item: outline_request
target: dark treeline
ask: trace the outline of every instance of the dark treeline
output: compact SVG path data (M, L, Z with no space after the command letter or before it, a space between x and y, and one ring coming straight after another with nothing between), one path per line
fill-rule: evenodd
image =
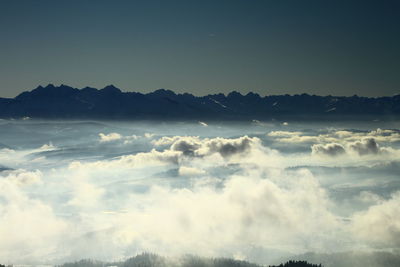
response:
M81 260L76 262L70 263L66 263L56 267L105 267L109 266L126 267L168 267L172 266L183 267L261 267L258 265L254 264L244 261L239 261L231 259L217 258L204 258L193 256L184 256L178 259L172 259L148 253L144 253L128 259L122 262L109 262L107 263L99 261L85 260Z
M144 253L128 259L122 262L106 262L87 260L83 260L71 263L66 263L56 267L109 267L113 266L122 267L172 267L170 266L179 267L263 267L261 266L250 262L224 258L205 258L189 255L177 259L173 259L149 253ZM310 264L304 261L290 261L286 263L277 266L278 267L323 267L320 265ZM275 266L269 266L272 267L277 267Z
M275 266L268 266L271 267L322 267L322 265L320 264L311 264L306 261L293 261L291 260L287 262L286 263Z
M400 256L398 252L379 251L371 252L354 252L350 251L348 252L344 252L324 254L312 253L307 253L299 256L298 260L306 260L310 262L322 262L324 265L324 267L389 267L400 266Z

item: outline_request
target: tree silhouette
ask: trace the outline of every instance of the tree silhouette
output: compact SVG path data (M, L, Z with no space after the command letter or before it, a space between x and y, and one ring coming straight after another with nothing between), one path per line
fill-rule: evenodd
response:
M271 265L268 267L322 267L322 265L320 264L313 264L309 263L306 261L295 261L291 260L283 264L281 264L277 266L271 266Z
M70 263L66 263L58 267L109 267L113 266L118 267L168 267L172 266L177 267L261 267L260 265L244 261L225 258L206 258L190 255L183 256L177 260L149 253L144 253L128 259L122 262L104 262L89 260L82 260ZM321 264L317 265L308 263L305 261L294 261L292 260L277 266L268 266L271 267L322 267ZM5 266L0 266L1 267L7 267Z

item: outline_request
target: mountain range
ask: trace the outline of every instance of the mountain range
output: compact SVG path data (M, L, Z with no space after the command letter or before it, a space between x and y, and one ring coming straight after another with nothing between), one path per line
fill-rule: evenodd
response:
M124 92L112 85L99 89L88 87L81 89L74 88L66 85L56 86L50 84L44 87L40 86L32 90L24 92L13 98L0 98L0 118L21 118L26 117L46 119L116 119L139 120L144 119L183 120L187 119L206 120L243 120L298 119L306 120L311 119L382 119L395 120L399 118L400 112L400 94L390 97L382 97L374 98L354 96L349 97L341 96L320 96L304 94L296 95L278 95L262 96L251 92L245 95L234 91L226 95L221 93L202 96L196 96L187 93L177 94L170 90L161 89L146 94L135 92Z

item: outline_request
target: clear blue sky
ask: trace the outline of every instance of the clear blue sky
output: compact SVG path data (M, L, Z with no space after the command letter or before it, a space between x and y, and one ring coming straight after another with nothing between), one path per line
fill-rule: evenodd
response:
M159 88L171 89L177 92L188 92L198 95L236 90L245 93L251 91L264 95L306 93L324 95L350 95L379 96L400 93L400 1L378 0L374 1L328 0L221 0L105 1L97 0L90 1L0 0L0 97L13 97L25 90L50 83L59 84L64 83L78 88L89 86L100 88L111 83L125 91L149 92Z

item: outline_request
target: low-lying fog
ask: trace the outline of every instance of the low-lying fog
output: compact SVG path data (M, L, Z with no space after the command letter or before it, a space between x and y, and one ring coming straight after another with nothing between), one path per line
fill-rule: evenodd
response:
M315 123L252 122L246 123L168 122L57 122L26 120L0 120L0 255L1 263L28 264L48 264L87 258L103 260L120 260L146 251L171 256L190 254L208 257L227 257L268 264L309 252L328 254L351 251L362 252L390 252L398 255L400 244L400 123L367 122Z

